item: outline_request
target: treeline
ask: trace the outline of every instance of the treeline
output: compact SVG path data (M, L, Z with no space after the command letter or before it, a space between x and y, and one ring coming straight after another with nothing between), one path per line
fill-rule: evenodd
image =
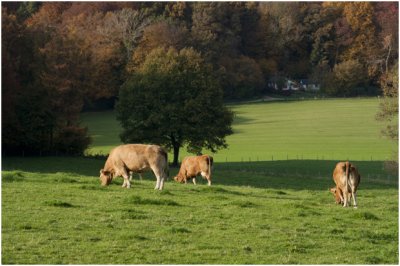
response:
M82 154L90 142L86 129L79 126L79 115L82 109L103 103L112 106L122 85L139 69L153 49L178 50L189 48L196 50L211 67L223 90L224 99L243 99L268 93L270 81L281 85L283 79L307 79L319 84L324 93L335 96L353 96L363 94L378 94L380 81L398 61L398 2L392 2L215 2L8 2L2 2L2 141L4 153L30 154L47 153Z

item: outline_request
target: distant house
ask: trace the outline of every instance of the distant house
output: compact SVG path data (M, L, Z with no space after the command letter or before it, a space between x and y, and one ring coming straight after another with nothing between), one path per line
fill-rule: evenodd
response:
M310 82L308 79L301 79L300 82L301 85L304 90L307 91L315 92L320 90L320 86L321 85Z
M282 88L279 88L278 84L276 81L272 81L268 82L268 85L269 89L277 91L281 90L284 91L308 91L315 92L320 90L320 88L319 84L310 83L309 80L305 79L295 80L287 79L287 77L283 83Z

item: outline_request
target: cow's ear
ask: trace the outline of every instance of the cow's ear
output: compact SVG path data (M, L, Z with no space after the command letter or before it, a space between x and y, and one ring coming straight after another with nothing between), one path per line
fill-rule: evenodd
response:
M336 187L333 187L329 189L331 191L329 192L335 193L336 191Z
M102 169L100 169L100 174L104 174L104 170Z

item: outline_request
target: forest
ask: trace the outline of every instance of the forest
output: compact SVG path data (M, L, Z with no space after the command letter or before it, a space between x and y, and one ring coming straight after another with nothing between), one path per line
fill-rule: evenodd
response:
M113 108L120 95L120 90L130 84L143 69L151 71L153 67L149 62L165 55L184 54L187 62L204 62L205 75L212 77L213 88L221 88L223 101L240 100L267 95L275 90L269 84L277 84L278 93L286 80L303 80L320 85L321 93L334 97L350 97L367 95L397 97L397 87L393 93L394 83L398 84L398 2L2 2L2 153L19 155L60 154L81 155L91 142L86 129L79 124L81 111L109 108ZM188 84L194 86L187 73ZM394 128L388 128L388 134L399 134L391 132ZM173 90L174 86L169 84L168 89ZM167 57L160 62L169 62ZM383 109L381 116L386 116Z

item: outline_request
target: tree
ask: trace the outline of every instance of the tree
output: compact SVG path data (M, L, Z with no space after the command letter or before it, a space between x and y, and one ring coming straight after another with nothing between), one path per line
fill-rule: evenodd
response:
M377 116L378 120L385 121L389 123L386 128L386 129L382 131L383 135L394 141L398 144L398 65L395 65L389 72L382 75L380 83L384 98L382 103L380 105L380 110Z
M224 89L224 97L235 99L239 99L248 98L254 96L259 96L264 88L265 84L264 78L260 67L255 60L245 56L241 56L237 58L229 58L225 57L220 59L219 62L222 67L221 71L220 80L223 85Z
M108 36L115 36L122 41L123 44L126 51L127 60L129 60L141 37L143 33L144 28L150 24L152 19L145 14L145 12L134 10L127 8L122 9L122 10L110 13L105 18L109 27L105 29Z
M145 142L159 144L173 149L174 156L173 164L177 165L180 148L186 145L189 152L200 153L204 147L214 152L218 149L228 147L224 137L232 133L231 124L234 116L223 104L222 91L211 70L211 66L205 63L198 52L191 48L186 48L179 51L171 48L167 51L160 48L152 51L147 57L143 64L125 83L120 90L119 99L116 106L117 118L122 126L121 140L125 143Z
M240 17L236 11L235 3L209 2L199 2L193 4L192 25L191 31L195 46L197 50L201 51L203 55L207 58L208 62L215 63L220 56L233 56L237 55L240 44L240 36L241 28Z
M395 149L393 161L386 163L386 168L392 172L398 174L398 143L399 139L398 126L399 128L398 121L399 121L398 116L399 109L398 98L398 84L399 80L398 71L398 64L395 64L388 72L383 74L381 78L380 83L383 94L383 99L380 105L379 110L376 117L378 121L384 121L386 124L386 128L382 130L382 134L391 140L394 144Z
M80 128L78 124L80 112L82 108L83 102L85 64L87 56L80 50L75 41L68 36L60 25L60 16L68 5L58 4L45 4L41 6L40 11L29 17L26 25L18 21L14 15L9 15L3 10L3 33L7 33L3 41L3 74L10 76L2 82L2 88L3 102L7 102L3 123L7 128L4 133L4 151L8 153L21 154L61 153L76 154L83 154L90 141L85 128Z
M189 33L187 28L183 25L176 22L170 19L166 19L157 21L145 28L143 32L143 36L140 41L132 56L131 61L128 62L127 67L128 72L134 72L136 68L140 66L144 61L146 57L153 49L162 48L168 49L171 47L177 50L180 50L187 46L188 46Z
M356 92L355 88L366 85L367 75L366 71L363 65L357 60L349 60L338 64L336 64L333 70L333 76L335 85L329 88L325 91L331 95L344 96L355 96Z

